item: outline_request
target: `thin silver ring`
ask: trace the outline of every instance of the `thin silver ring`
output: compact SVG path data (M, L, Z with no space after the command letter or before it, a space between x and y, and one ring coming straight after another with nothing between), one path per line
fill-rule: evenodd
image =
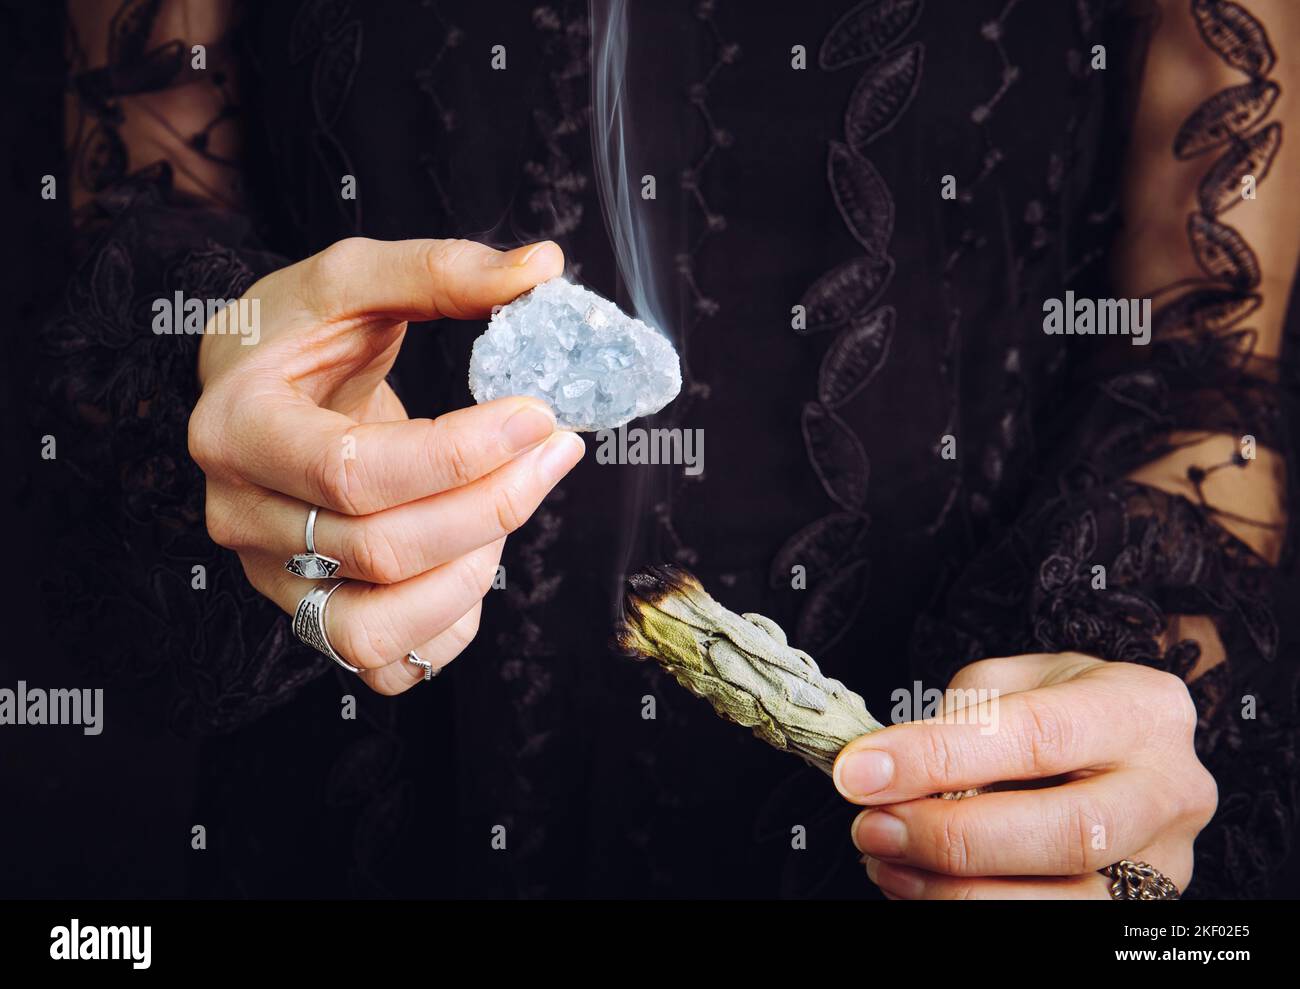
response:
M340 560L316 552L314 531L319 509L311 505L305 525L305 535L306 553L296 554L284 564L285 570L297 576L309 579L327 579L334 576L340 567Z
M359 668L351 665L334 649L328 638L325 621L325 612L330 596L348 581L340 579L330 585L316 585L298 603L292 625L295 636L351 673L360 673Z
M434 670L431 661L423 660L416 652L412 651L407 654L407 661L415 665L422 667L424 671L423 678L426 682L441 673L441 668Z

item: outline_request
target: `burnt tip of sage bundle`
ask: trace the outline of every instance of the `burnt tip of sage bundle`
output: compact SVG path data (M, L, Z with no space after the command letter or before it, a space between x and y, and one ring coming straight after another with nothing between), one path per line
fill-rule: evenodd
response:
M669 564L650 565L628 577L626 582L628 587L627 598L642 598L652 604L656 604L669 594L703 590L701 583L689 572L679 567Z
M702 584L688 571L669 564L650 565L631 575L625 581L626 589L622 599L621 615L615 631L615 641L619 650L631 657L641 659L658 658L658 651L653 648L654 635L647 626L656 618L664 618L666 613L665 604L670 598L704 594Z

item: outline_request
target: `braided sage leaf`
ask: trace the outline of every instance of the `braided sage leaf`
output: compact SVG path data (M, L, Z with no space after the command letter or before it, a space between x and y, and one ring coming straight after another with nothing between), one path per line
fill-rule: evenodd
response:
M864 0L841 17L831 28L821 46L819 54L819 65L826 70L836 70L878 56L903 37L915 25L923 6L922 0Z
M1193 0L1192 8L1198 28L1206 42L1230 65L1254 77L1266 76L1275 63L1275 56L1261 23L1239 4L1225 0Z
M1228 88L1208 98L1184 122L1175 138L1174 148L1177 158L1187 159L1226 142L1236 135L1245 134L1270 112L1280 93L1280 87L1274 82L1257 80L1245 84Z
M886 184L873 165L866 159L854 154L841 142L831 142L828 163L828 178L837 208L855 239L874 257L884 257L894 226L894 202Z
M869 525L869 518L862 513L842 512L827 515L804 527L789 538L773 560L769 573L770 585L774 588L789 587L794 565L804 566L810 583L818 582L830 576L854 551Z
M1188 236L1198 263L1211 278L1227 282L1239 289L1252 288L1259 283L1261 274L1258 262L1251 248L1242 236L1232 228L1200 213L1191 213L1188 219Z
M820 369L818 387L819 399L824 406L834 409L846 403L865 387L880 369L887 358L895 324L895 309L890 306L885 306L852 323L833 343L824 357Z
M861 156L869 144L890 130L901 117L916 95L921 75L924 47L918 42L890 56L864 74L855 87L850 99L845 119L845 132L848 146Z
M801 300L806 312L805 328L795 331L803 335L830 330L840 329L859 316L866 313L879 297L892 277L894 270L892 257L858 257L833 269L822 276L805 292Z
M798 619L795 641L806 651L820 655L829 650L842 639L861 609L867 595L870 572L869 561L862 559L840 571L831 580L820 585L812 591Z
M1232 146L1214 165L1201 182L1198 194L1202 212L1212 216L1226 211L1242 201L1242 180L1249 175L1259 184L1266 177L1281 143L1282 130L1280 123L1273 123Z
M849 510L860 510L866 498L869 474L868 460L862 444L851 428L832 412L814 401L803 406L802 430L811 463L829 497L842 507Z

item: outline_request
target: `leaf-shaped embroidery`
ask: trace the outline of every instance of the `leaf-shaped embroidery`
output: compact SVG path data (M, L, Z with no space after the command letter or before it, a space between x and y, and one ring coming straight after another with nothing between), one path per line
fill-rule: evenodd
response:
M872 257L883 257L894 226L894 202L886 184L873 165L866 159L854 154L841 142L831 142L828 163L828 177L836 205L851 233Z
M797 623L795 645L819 659L838 642L848 630L860 611L866 597L870 572L868 560L860 560L836 574L833 578L812 591Z
M1199 203L1203 212L1212 216L1228 210L1242 201L1243 179L1247 176L1253 176L1255 183L1261 183L1267 174L1281 142L1281 124L1274 123L1232 146L1215 164L1201 182L1199 190Z
M802 418L802 430L811 463L829 497L842 507L851 510L860 509L865 501L869 474L868 459L860 441L851 428L837 416L817 403L811 402L804 406Z
M1272 610L1262 601L1242 595L1236 597L1237 610L1249 635L1264 659L1270 661L1276 658L1280 638L1278 625Z
M100 329L104 341L114 347L126 345L135 335L136 329L130 317L134 284L134 266L131 253L123 241L114 239L95 257L90 279L91 311L102 323Z
M819 374L818 391L819 399L824 406L834 409L851 399L873 378L887 358L895 323L895 309L885 306L852 323L833 343L823 359Z
M922 0L865 0L841 17L829 31L820 48L819 63L824 70L836 70L879 55L899 40L914 26L923 6Z
M795 331L804 335L842 328L852 320L868 312L892 277L894 266L892 258L863 257L856 258L831 270L818 279L804 294L801 301L806 313L805 328Z
M770 569L769 580L773 588L790 587L793 566L803 566L810 583L816 583L830 576L855 549L870 523L865 514L844 512L827 515L806 526L789 538L774 559Z
M889 131L906 110L915 96L919 84L923 62L923 45L916 43L889 57L868 71L857 84L851 96L845 118L845 133L848 146L860 155L864 154L867 146L878 137Z
M312 99L318 123L323 128L328 128L340 114L351 87L360 58L362 38L362 30L360 21L351 21L329 43L316 61L313 72Z
M1240 289L1252 288L1259 283L1261 275L1256 257L1246 241L1236 230L1199 213L1191 213L1187 225L1189 239L1198 263L1210 277L1227 282Z
M1226 89L1212 96L1200 105L1184 122L1175 138L1174 149L1177 157L1187 159L1228 141L1235 135L1245 134L1270 112L1280 92L1280 87L1276 83L1265 81L1254 81Z
M319 131L314 135L313 150L323 167L332 175L356 175L350 157L331 131ZM358 187L354 198L349 199L336 195L330 197L338 211L341 218L353 231L361 230L362 206L362 194Z
M1274 65L1275 56L1262 25L1240 5L1226 0L1193 0L1193 10L1198 28L1206 41L1228 64L1255 77L1265 76Z
M1218 330L1231 326L1257 309L1263 300L1258 294L1241 293L1233 290L1212 288L1190 292L1157 311L1153 319L1153 335L1158 337L1164 332L1185 328L1196 330Z
M290 31L289 54L291 63L296 64L322 43L324 39L332 33L348 12L350 0L308 0L297 9Z

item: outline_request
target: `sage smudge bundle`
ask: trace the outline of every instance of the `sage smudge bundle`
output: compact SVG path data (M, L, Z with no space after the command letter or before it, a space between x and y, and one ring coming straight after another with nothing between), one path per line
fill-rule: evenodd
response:
M655 566L630 577L618 639L620 646L634 655L655 660L689 691L708 700L719 715L753 730L756 736L781 750L794 752L829 775L838 752L852 739L884 727L867 711L863 698L837 680L823 675L811 655L790 646L779 624L759 614L736 614L716 602L693 575L676 567Z

